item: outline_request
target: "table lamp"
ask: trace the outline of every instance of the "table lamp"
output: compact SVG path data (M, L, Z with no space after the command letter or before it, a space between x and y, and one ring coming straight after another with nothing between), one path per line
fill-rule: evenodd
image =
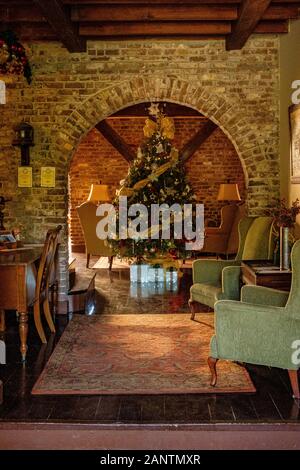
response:
M110 202L111 198L109 194L109 189L108 185L96 184L92 184L91 186L90 193L88 199L88 201L97 202Z
M238 185L233 183L226 183L224 184L220 184L219 192L218 195L217 200L220 201L241 201L241 198L239 192Z

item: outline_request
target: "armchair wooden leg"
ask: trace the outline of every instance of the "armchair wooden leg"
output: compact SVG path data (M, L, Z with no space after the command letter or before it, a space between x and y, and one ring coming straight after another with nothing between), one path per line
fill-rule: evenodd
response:
M109 271L111 271L112 267L113 260L113 256L110 256L109 259Z
M288 372L292 389L293 393L293 397L297 399L300 399L299 383L298 376L298 371L296 370L288 370Z
M190 299L188 302L191 312L191 320L194 320L196 312L196 305L198 304Z
M217 376L216 365L218 361L218 358L209 357L208 360L208 365L210 369L211 375L211 380L210 384L211 386L215 386L217 382Z
M6 328L5 325L5 312L4 310L0 310L0 332L4 332Z
M90 256L89 252L88 254L87 252L87 258L86 267L89 268Z

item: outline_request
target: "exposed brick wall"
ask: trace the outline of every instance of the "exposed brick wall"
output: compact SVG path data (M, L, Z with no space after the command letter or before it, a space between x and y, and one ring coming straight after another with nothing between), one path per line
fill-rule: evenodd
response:
M0 107L0 174L1 192L13 199L7 206L5 223L8 228L20 224L24 226L23 232L27 241L43 241L47 227L60 223L65 226L60 251L60 295L67 292L67 260L68 166L80 141L98 122L119 109L144 101L170 101L193 107L217 123L225 133L230 136L246 170L247 178L247 202L251 215L260 214L274 205L274 198L279 196L279 164L278 151L279 129L279 41L277 35L252 37L241 51L225 51L224 41L207 40L186 42L178 41L141 41L121 42L89 41L86 53L70 54L61 44L40 42L29 45L31 61L34 65L32 85L28 86L23 77L17 77L7 87L7 104ZM25 189L17 188L17 167L20 161L20 150L11 146L13 138L13 127L23 120L27 121L35 127L35 146L31 150L31 159L33 170L33 188ZM40 188L40 168L45 165L56 166L57 182L55 189Z
M80 143L70 165L69 180L70 191L69 196L70 206L69 210L70 220L70 234L72 247L76 250L81 249L84 245L84 240L80 223L77 213L76 207L87 200L92 183L97 184L101 183L109 185L110 189L111 195L115 195L115 191L119 185L119 181L127 174L128 168L128 164L124 158L111 146L98 130L92 129Z
M84 249L84 240L80 223L76 210L77 206L87 200L91 184L96 183L109 184L113 196L119 185L119 181L126 176L128 168L127 162L109 142L96 129L92 129L80 143L73 157L70 167L69 177L70 185L70 233L72 246L75 251ZM240 160L231 142L220 129L217 129L203 144L186 165L187 176L195 192L198 202L203 202L205 206L205 217L217 223L219 222L220 209L225 202L216 202L220 183L229 182L238 183L242 198L245 199L245 181L244 174ZM143 127L145 122L143 118L135 119L116 118L108 122L120 134L126 142L135 152L143 139ZM173 144L180 150L189 139L205 124L206 120L194 118L175 118L175 137Z

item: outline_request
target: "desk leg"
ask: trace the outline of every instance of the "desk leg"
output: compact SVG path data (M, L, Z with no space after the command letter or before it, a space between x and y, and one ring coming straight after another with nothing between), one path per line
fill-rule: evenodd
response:
M22 361L25 362L27 350L27 346L28 326L28 314L25 312L19 312L19 326L20 346L20 350L22 358Z

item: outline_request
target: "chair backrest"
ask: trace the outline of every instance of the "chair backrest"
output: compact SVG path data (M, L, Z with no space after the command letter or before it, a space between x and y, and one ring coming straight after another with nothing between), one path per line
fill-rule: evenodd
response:
M274 250L273 221L272 217L259 216L261 217L244 217L240 220L239 227L239 249L236 258L238 260L272 259Z
M63 226L59 225L55 229L51 229L47 232L40 261L37 276L36 286L35 293L35 298L38 299L41 293L49 288L50 277L53 269L56 251L58 242L59 234Z
M232 204L230 205L226 205L221 208L221 224L217 227L211 227L210 228L208 224L205 229L205 238L204 242L203 251L216 253L221 254L236 254L238 249L238 227L235 221L241 219L238 215L240 211L239 206ZM230 249L228 252L228 245L230 239ZM237 234L233 235L234 230ZM207 224L207 218L206 221Z
M292 282L291 286L290 293L286 306L289 311L289 315L295 318L300 319L300 240L297 240L294 244L291 253L292 278Z
M239 232L238 228L240 220L245 216L246 209L245 204L239 206L235 205L236 208L233 221L232 224L227 244L227 255L230 255L235 254L238 252L239 244Z
M230 204L222 207L220 212L221 218L221 222L219 228L226 233L229 238L234 219L238 208L239 207L233 204L231 206Z
M105 245L105 241L98 238L96 232L96 226L101 219L102 218L96 215L97 205L89 201L85 202L76 208L78 213L84 236L86 247L86 253L107 257L112 255L112 251L110 247L106 243Z

